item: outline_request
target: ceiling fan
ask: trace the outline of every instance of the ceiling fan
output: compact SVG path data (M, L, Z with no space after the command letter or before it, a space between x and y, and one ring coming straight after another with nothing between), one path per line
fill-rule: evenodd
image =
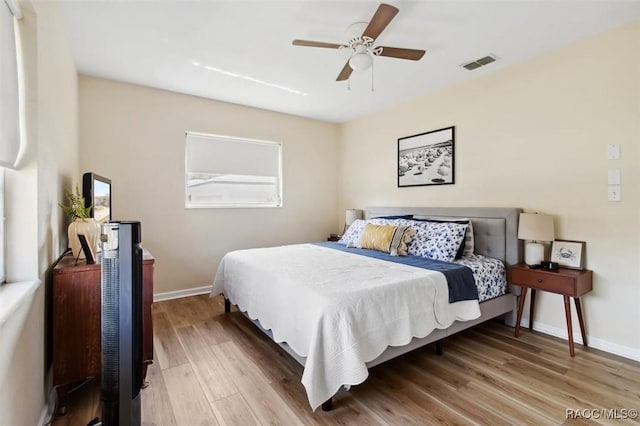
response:
M336 81L348 80L353 70L359 71L368 69L373 63L372 55L418 61L423 57L425 51L421 50L382 46L373 46L374 42L399 11L396 7L382 3L377 10L369 23L363 22L352 24L347 30L348 44L338 44L297 39L292 42L293 45L298 46L316 47L336 49L351 49L353 53L337 77Z

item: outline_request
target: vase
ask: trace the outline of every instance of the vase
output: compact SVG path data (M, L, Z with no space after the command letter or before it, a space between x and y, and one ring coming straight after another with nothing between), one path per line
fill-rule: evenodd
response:
M85 259L85 255L82 249L78 234L83 234L85 237L95 259L100 235L100 224L92 218L82 219L78 218L69 225L68 232L69 245L71 247L74 258Z

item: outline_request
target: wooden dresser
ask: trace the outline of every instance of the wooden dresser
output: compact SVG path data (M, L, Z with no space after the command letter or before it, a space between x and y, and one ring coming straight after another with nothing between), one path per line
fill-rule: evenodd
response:
M59 386L58 390L60 407L63 408L68 386L89 377L99 376L101 372L101 264L86 265L84 260L79 260L76 266L74 257L68 254L53 268L52 307L52 335L53 381L54 386ZM145 378L147 365L153 362L153 330L151 306L153 302L153 289L154 257L145 249L143 259L143 346L144 372Z

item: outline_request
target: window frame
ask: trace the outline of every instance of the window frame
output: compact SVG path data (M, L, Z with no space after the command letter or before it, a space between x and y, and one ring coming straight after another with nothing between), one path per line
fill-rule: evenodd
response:
M186 131L184 143L185 156L184 187L185 209L223 209L246 208L280 208L284 206L283 199L283 146L282 142L230 136L190 131ZM211 139L212 143L215 139L227 141L242 143L276 146L278 149L278 183L277 187L278 193L278 202L273 204L269 203L236 203L232 204L204 203L194 203L189 200L188 193L188 178L189 174L188 165L188 139L190 135L192 136Z

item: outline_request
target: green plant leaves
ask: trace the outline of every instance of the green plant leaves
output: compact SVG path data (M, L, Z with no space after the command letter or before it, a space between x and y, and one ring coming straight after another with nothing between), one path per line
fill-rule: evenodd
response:
M90 215L91 205L85 207L85 201L79 189L77 184L75 188L75 193L68 189L65 189L65 194L69 204L68 206L58 203L61 208L67 215L71 221L78 219L86 219L91 217Z

